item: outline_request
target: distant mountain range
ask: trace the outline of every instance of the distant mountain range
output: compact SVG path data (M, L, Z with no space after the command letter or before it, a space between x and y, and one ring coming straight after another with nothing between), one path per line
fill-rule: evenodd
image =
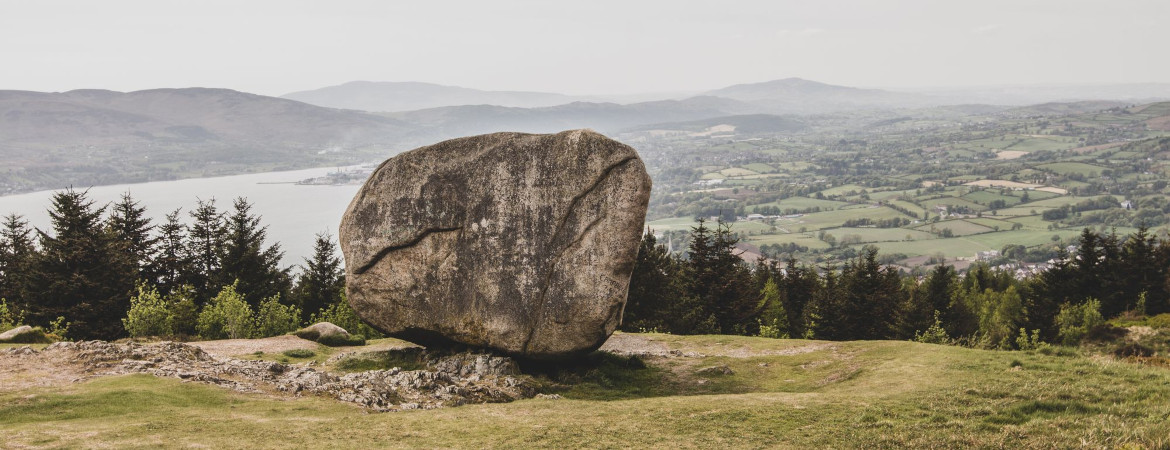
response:
M378 144L408 127L390 118L361 112L323 108L299 102L223 89L188 88L147 90L125 93L102 90L78 90L61 93L48 93L21 91L0 91L0 146L58 147L64 145L152 145L168 143L230 145L256 145L278 148L304 148L319 150L334 145Z
M703 95L736 100L755 106L762 112L806 114L825 113L845 110L870 109L909 108L939 105L939 103L927 95L886 91L877 89L863 89L833 85L796 78L789 78L767 82L736 85L707 92Z
M1119 100L1170 98L1170 85L1130 85L1080 90L1068 87L1035 90L899 92L838 86L794 78L759 83L735 85L684 98L622 103L550 93L487 91L421 83L387 83L357 82L275 98L223 89L190 88L146 90L126 93L100 90L79 90L60 93L0 91L0 194L77 185L92 185L331 165L381 159L407 149L453 137L501 131L549 132L586 127L612 134L627 130L666 129L697 131L717 125L731 125L741 132L797 132L807 121L797 116L862 111L895 116L908 109L953 104L935 113L964 116L1009 110L1013 98L1039 99L1058 95L1080 100L1100 100L1094 96L1117 95ZM1058 104L1019 109L1012 114L1056 114L1108 107L1115 103L1089 101L1076 104Z
M380 112L398 112L449 106L472 105L488 105L525 108L545 107L571 103L583 99L560 94L537 92L509 91L490 91L418 82L383 82L355 81L340 85L286 94L281 97L324 107Z
M329 165L352 160L357 152L385 154L415 127L391 118L362 112L324 108L294 101L221 89L188 88L147 90L127 93L99 90L79 90L60 93L0 91L0 194L45 189L230 174L253 171Z

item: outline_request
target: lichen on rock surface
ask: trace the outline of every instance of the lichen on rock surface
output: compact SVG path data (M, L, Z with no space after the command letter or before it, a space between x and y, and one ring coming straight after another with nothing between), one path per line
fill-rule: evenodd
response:
M523 357L554 358L592 351L601 345L619 323L644 221L652 183L635 149L586 129L545 135L500 133L455 139L407 152L385 161L358 192L340 223L340 242L346 261L348 300L365 322L391 335L429 345L452 343L491 348Z

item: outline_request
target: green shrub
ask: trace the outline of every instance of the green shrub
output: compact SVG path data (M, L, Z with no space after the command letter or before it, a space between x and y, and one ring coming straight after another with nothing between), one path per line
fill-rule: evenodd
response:
M365 338L361 335L352 335L348 336L338 335L321 337L317 342L324 345L332 347L351 346L361 346L365 345Z
M1090 298L1083 303L1076 305L1065 304L1061 306L1060 311L1056 318L1056 324L1058 328L1058 338L1066 345L1076 345L1092 329L1104 323L1104 320L1100 312L1100 301Z
M170 294L166 298L170 314L168 318L170 328L175 335L180 336L193 336L197 334L197 328L199 312L194 299L195 295L192 287L188 285L182 285L177 288Z
M65 317L59 316L49 324L49 329L45 331L49 339L55 341L68 341L71 340L67 337L71 323L65 321Z
M173 334L168 306L165 300L161 297L156 289L140 282L137 286L137 294L130 298L130 307L126 317L122 319L123 325L128 334L132 337L161 336L169 336Z
M313 358L316 354L314 351L306 349L289 349L281 353L285 356L293 358Z
M343 295L341 301L332 304L323 309L311 317L310 323L325 322L329 322L344 329L352 335L360 335L375 339L385 337L385 335L366 324L359 319L355 311L351 308Z
M1016 339L1016 347L1020 350L1035 350L1047 345L1040 338L1040 329L1034 329L1030 336L1025 328L1019 328L1019 334Z
M293 305L284 305L279 302L279 294L263 300L257 313L258 332L260 337L266 337L282 335L297 330L302 310Z
M1170 313L1164 313L1149 318L1147 321L1148 326L1155 328L1170 328Z
M915 332L914 341L922 343L937 344L950 344L951 340L946 331L942 326L940 318L940 311L934 310L934 321L932 325L923 332Z
M8 306L6 299L0 299L0 332L7 331L23 324L24 320L24 312L14 309L16 308Z
M1113 354L1118 357L1152 357L1155 353L1152 349L1143 345L1136 343L1127 343L1120 346L1113 351Z
M242 296L236 290L236 283L229 286L225 286L203 309L198 316L197 327L200 336L205 339L239 339L252 337L256 332L255 321L251 309Z
M967 301L971 302L972 310L977 312L979 322L978 327L979 333L984 340L985 346L993 348L1012 348L1020 325L1024 321L1025 311L1022 299L1014 286L1009 286L1004 292L997 292L991 289L987 289L981 293L972 293Z
M758 319L759 328L760 330L759 335L762 337L786 339L789 338L789 326L787 318L787 313L783 306L779 289L775 281L769 278L761 291L761 299L758 307L762 309L762 319Z

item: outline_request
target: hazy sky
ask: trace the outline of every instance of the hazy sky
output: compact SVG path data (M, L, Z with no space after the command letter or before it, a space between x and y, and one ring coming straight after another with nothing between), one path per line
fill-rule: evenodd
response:
M704 90L739 83L794 77L854 86L889 87L1062 83L1170 82L1170 58L1164 57L1170 36L1170 0L1034 1L1023 0L823 1L640 1L346 1L110 1L0 0L0 89L59 91L80 88L132 90L160 87L222 87L273 95L356 80L423 81L487 89L534 90L587 94Z

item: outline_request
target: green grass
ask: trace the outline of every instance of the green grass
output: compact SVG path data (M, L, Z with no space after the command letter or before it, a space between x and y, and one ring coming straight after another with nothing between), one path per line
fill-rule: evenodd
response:
M1002 231L1010 230L1014 223L1009 221L996 219L995 216L986 215L981 218L975 218L963 219L966 221L987 227L993 229L997 228Z
M881 254L902 253L912 256L932 255L939 252L950 258L959 257L969 257L974 256L976 252L993 249L986 245L973 241L966 237L956 237L954 238L942 238L930 240L897 242L876 244Z
M774 167L764 163L757 163L743 164L743 168L759 173L771 173L776 171L777 169Z
M281 400L266 394L241 394L206 385L140 375L103 378L56 388L37 388L0 393L0 430L8 447L288 447L291 442L299 447L584 448L633 447L659 448L828 447L842 448L969 447L1047 448L1132 446L1152 448L1170 446L1170 371L1096 358L978 350L897 341L825 342L735 337L646 335L673 348L708 354L756 353L741 357L719 356L646 360L645 369L623 357L606 356L548 377L570 381L560 401L539 399L398 413L370 414L348 404L311 396ZM695 369L718 364L726 364L736 373L717 377L698 377Z
M918 203L933 213L935 211L935 206L941 205L956 206L965 206L976 212L989 209L984 205L960 198L954 197L942 197L940 198L923 200Z
M918 214L920 219L924 216L922 215L928 211L917 204L906 201L900 200L892 200L887 203L898 206L907 210Z
M941 235L944 229L950 229L954 236L964 236L994 231L992 228L982 225L964 220L948 220L935 223L926 224L915 228L921 231L933 233Z
M846 220L852 219L869 218L874 220L896 218L910 218L899 212L886 207L873 207L865 205L860 205L854 208L808 214L798 218L778 220L777 225L782 226L792 231L796 231L801 227L805 227L809 230L838 227L844 224Z
M968 237L971 241L983 244L992 249L1000 250L1007 244L1017 244L1027 246L1032 246L1042 244L1052 244L1051 236L1056 235L1065 240L1077 237L1080 233L1079 229L1066 229L1049 231L1045 230L1028 230L1004 231L973 236Z
M844 195L850 192L859 192L863 190L873 190L870 188L854 184L846 184L826 189L821 192L826 196Z
M755 235L749 238L750 243L756 245L793 243L813 249L827 249L831 247L825 242L816 238L812 233L795 233Z
M1026 230L1047 230L1047 227L1052 224L1052 222L1046 221L1039 215L1027 215L1012 218L1007 220L1009 222L1022 224ZM1038 209L1037 212L1042 211L1045 209ZM1010 230L1010 227L1006 228Z
M792 209L803 210L820 207L823 210L833 210L850 204L846 202L818 199L806 197L791 197L779 201L749 206L745 208L748 213L755 213L760 207L769 206L775 206L780 208L782 212L787 209Z
M737 168L730 168L721 170L720 173L727 177L737 177L753 175L758 175L758 172L751 170L735 167Z
M1080 174L1085 176L1089 176L1093 173L1100 175L1102 171L1108 169L1105 167L1076 162L1058 162L1046 164L1036 166L1037 168L1053 172L1061 175L1076 174Z
M930 233L911 229L897 228L837 228L826 230L826 233L833 234L839 241L846 236L854 235L860 237L862 242L906 241L911 240L934 239L936 237Z
M997 190L984 190L982 191L975 191L962 196L961 198L978 203L983 205L987 205L991 202L997 200L1003 200L1008 207L1012 206L1022 202L1018 194L1016 196L1006 195L1000 195Z

